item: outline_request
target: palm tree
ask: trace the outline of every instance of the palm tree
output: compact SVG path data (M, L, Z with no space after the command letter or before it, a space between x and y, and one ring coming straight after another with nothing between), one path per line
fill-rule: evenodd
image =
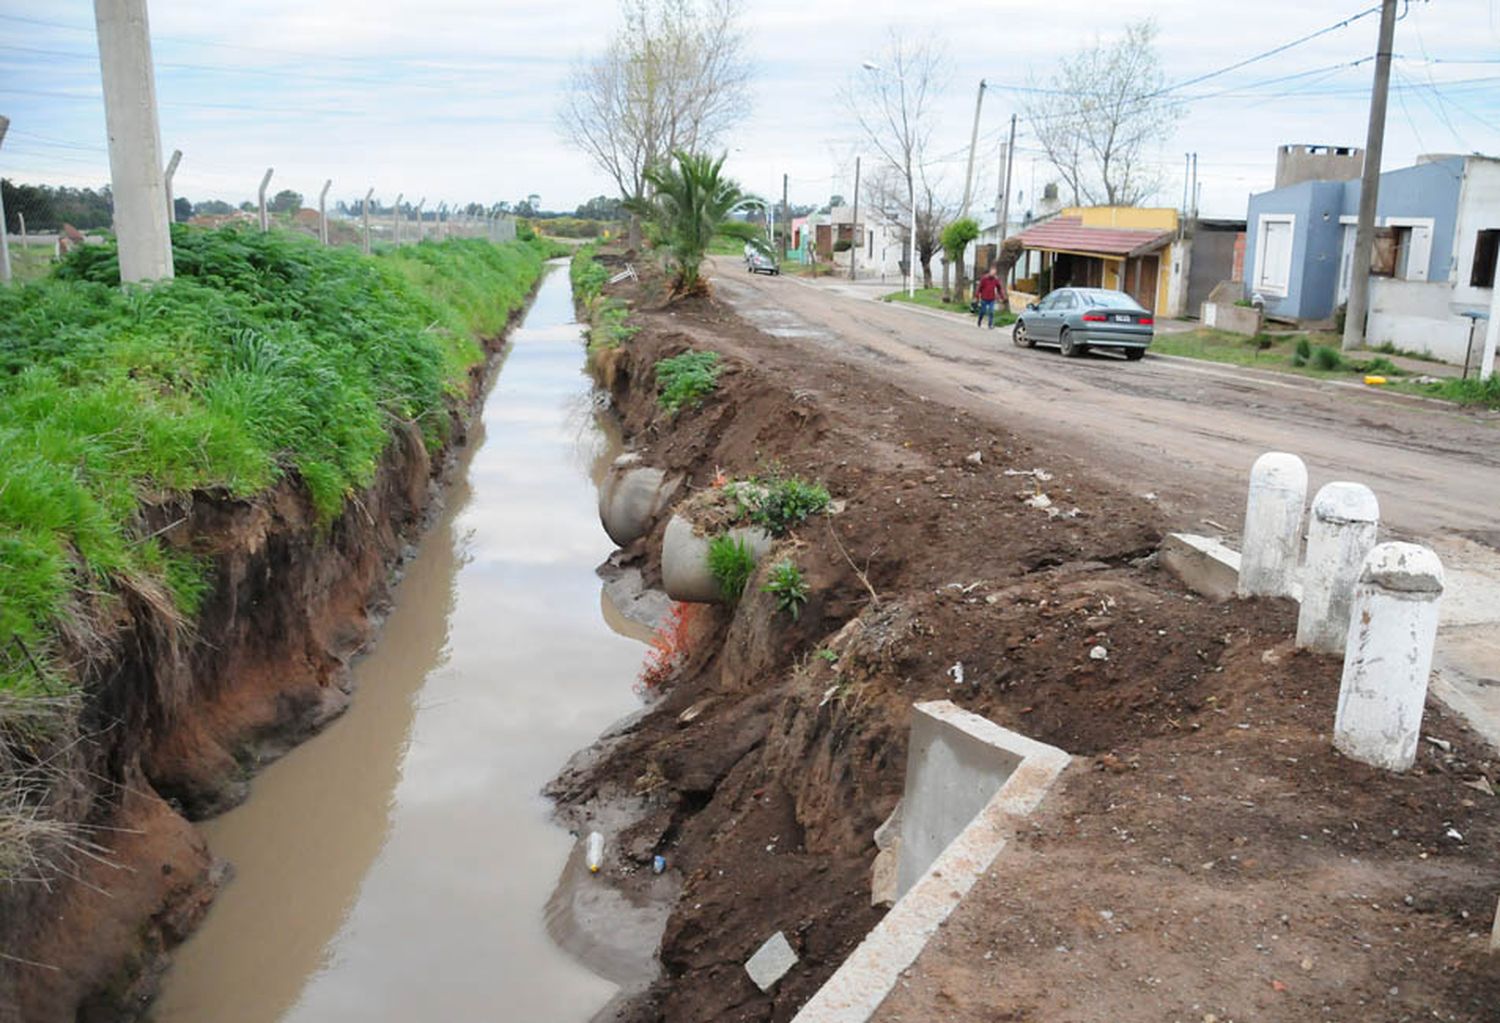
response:
M738 183L720 174L726 158L676 151L669 163L648 169L644 176L653 193L648 199L626 202L626 207L649 218L654 224L675 274L672 291L679 295L698 294L706 290L698 272L712 242L717 236L738 239L766 252L769 248L756 225L732 219L731 215L753 206L763 205L763 201L742 191Z

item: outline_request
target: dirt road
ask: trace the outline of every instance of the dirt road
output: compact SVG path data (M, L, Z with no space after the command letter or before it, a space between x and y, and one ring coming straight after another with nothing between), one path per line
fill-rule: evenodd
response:
M948 314L870 300L870 287L748 275L724 259L715 273L716 293L747 319L774 336L796 339L844 354L914 393L1032 430L1037 436L1062 442L1090 472L1139 495L1152 494L1181 530L1213 533L1221 523L1233 544L1242 518L1247 471L1258 456L1269 449L1297 452L1308 464L1311 493L1330 480L1355 480L1369 484L1379 496L1385 535L1427 543L1440 553L1449 572L1437 689L1500 745L1500 522L1500 413L1466 410L1444 403L1373 391L1365 387L1153 355L1136 364L1099 352L1068 361L1053 350L1014 347L1008 328L988 331Z

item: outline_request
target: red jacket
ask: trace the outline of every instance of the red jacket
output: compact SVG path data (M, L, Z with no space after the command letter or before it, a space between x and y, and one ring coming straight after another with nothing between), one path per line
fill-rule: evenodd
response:
M980 300L988 302L993 301L1004 296L1004 287L999 277L991 273L986 273L977 284L977 293Z

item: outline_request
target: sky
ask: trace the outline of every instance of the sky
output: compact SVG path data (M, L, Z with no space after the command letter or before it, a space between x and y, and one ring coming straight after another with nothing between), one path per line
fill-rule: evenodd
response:
M558 131L557 114L572 66L602 49L618 22L615 0L258 0L149 0L163 149L184 151L173 190L190 199L252 199L266 167L275 167L271 190L294 188L313 202L325 178L334 180L329 200L356 200L371 186L381 201L515 202L535 192L544 208L568 209L613 187ZM1019 113L1013 209L1031 207L1031 197L1055 178L1024 119L1025 90L1080 45L1117 36L1132 20L1155 18L1163 67L1185 109L1177 128L1150 156L1164 180L1156 205L1177 206L1183 197L1184 153L1197 152L1202 215L1243 218L1249 194L1272 188L1276 148L1284 142L1364 146L1378 17L1374 14L1236 70L1189 82L1370 9L1375 0L1050 0L1046 5L999 0L948 0L940 5L887 0L761 0L741 6L754 76L748 116L723 139L729 170L749 191L778 198L785 173L792 203L825 203L832 194L852 195L854 156L874 159L838 94L866 60L877 61L890 33L931 37L949 58L931 151L948 189L961 193L976 86L987 79L975 170L976 211L994 207L1001 143L1012 113ZM13 123L0 151L0 174L15 181L98 187L109 180L92 5L88 0L0 0L0 109ZM1500 0L1411 0L1397 30L1383 167L1396 169L1429 152L1500 152Z

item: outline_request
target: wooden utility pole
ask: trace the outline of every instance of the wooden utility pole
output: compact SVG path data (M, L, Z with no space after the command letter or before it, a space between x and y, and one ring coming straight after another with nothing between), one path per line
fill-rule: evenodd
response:
M788 214L788 174L783 173L782 221L780 240L780 259L783 264L786 260L790 228L790 222Z
M1350 283L1341 348L1346 351L1361 347L1364 339L1369 289L1369 278L1385 126L1397 0L1383 0L1372 92Z
M861 163L861 158L856 156L854 183L852 223L851 226L850 273L850 281L856 280L856 269L859 246L859 198Z

